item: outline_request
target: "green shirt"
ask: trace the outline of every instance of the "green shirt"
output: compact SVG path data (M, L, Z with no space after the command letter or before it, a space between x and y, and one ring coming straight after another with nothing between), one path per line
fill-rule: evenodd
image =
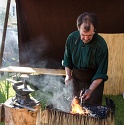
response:
M77 69L82 69L95 68L97 70L96 73L93 78L92 81L96 79L101 78L105 80L109 79L108 78L107 74L108 62L108 49L107 45L105 41L101 36L96 33L95 34L93 37L93 39L88 43L84 44L80 38L79 31L75 31L68 36L65 47L65 51L64 55L63 66L68 67L71 69L73 69L74 66Z

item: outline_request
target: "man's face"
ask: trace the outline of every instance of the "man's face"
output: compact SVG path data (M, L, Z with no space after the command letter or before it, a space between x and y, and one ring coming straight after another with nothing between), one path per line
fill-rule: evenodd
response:
M87 43L91 41L93 37L94 33L95 34L93 25L91 23L90 29L87 33L84 28L84 24L82 24L79 29L81 40L85 43Z

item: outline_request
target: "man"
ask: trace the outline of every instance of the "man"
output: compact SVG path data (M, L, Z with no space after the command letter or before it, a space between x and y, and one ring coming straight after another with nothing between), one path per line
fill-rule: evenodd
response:
M82 14L77 18L77 25L78 31L73 32L68 36L65 47L65 51L64 56L63 65L65 68L66 76L65 80L65 84L68 85L72 79L73 83L74 91L74 96L81 97L80 93L82 89L84 92L83 97L82 97L85 102L85 103L97 105L101 105L102 103L102 99L104 86L104 82L108 79L107 73L108 63L108 50L107 45L104 39L99 35L98 35L96 31L97 21L96 15L93 13L86 12Z

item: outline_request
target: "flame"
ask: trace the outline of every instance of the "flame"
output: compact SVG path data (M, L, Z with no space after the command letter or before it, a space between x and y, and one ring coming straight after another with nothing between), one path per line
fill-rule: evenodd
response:
M75 114L80 114L87 115L91 112L87 109L82 107L79 103L79 102L78 98L75 97L72 101L71 107L72 109L70 113Z

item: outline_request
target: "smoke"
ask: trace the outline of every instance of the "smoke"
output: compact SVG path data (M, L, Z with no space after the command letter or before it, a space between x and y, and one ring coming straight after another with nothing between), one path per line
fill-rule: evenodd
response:
M43 77L36 76L32 78L30 78L30 82L36 87L39 89L36 91L35 92L35 98L40 100L42 105L42 101L46 100L47 105L52 104L52 106L56 109L58 109L65 112L70 112L70 107L73 96L73 89L72 84L71 84L67 86L64 83L64 77L56 76L52 76L46 75L48 76L41 76Z
M5 41L4 50L2 62L2 65L5 66L13 65L18 66L19 64L19 59L18 44L18 39L17 35L18 37L17 30L18 29L10 29L12 28L9 29L8 27ZM1 35L2 37L2 33L1 31Z

